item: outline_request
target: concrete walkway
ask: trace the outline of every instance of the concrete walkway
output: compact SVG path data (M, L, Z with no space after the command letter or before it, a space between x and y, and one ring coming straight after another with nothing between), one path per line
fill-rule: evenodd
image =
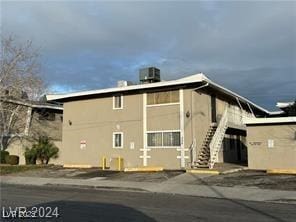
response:
M38 186L49 185L70 186L105 189L127 190L162 193L177 194L194 196L205 197L246 200L253 201L261 201L284 202L292 204L296 204L296 191L289 191L273 190L261 189L250 187L226 187L202 185L194 185L186 184L186 182L190 181L190 175L186 178L174 178L161 183L147 182L118 181L112 180L106 180L103 178L79 179L49 178L27 177L5 176L1 176L1 183L21 185L33 185Z

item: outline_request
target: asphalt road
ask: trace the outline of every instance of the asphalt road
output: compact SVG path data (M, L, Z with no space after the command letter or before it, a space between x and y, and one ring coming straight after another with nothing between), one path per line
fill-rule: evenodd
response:
M178 221L184 222L189 221L236 221L258 221L262 222L267 221L295 221L296 217L296 205L255 202L242 201L222 199L202 198L188 196L147 193L101 190L55 187L41 187L21 186L5 185L1 184L1 213L2 217L1 221L18 221L4 218L3 216L8 216L9 208L21 207L25 206L37 214L44 215L43 209L51 218L33 220L31 219L19 221L67 221L73 222L77 221L81 222L86 221L122 221L131 222L135 221L139 222L144 221L165 221L169 222ZM49 213L50 209L53 210L58 207L58 214ZM55 218L57 214L61 215L57 218Z

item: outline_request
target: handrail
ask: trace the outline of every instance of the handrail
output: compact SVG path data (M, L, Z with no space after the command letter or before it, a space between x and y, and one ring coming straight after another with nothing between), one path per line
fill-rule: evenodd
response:
M192 145L191 143L189 150L190 149L191 162L191 166L193 166L195 162L197 157L196 156L197 152L196 154L196 140L194 137L193 143L192 141Z

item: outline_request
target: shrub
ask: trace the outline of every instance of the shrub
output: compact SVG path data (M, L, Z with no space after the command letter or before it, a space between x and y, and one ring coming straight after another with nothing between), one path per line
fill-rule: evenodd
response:
M35 165L36 164L37 156L37 150L33 148L30 149L26 147L25 154L24 152L25 160L25 161L28 166L28 164L32 165L31 164Z
M6 163L5 159L7 158L5 157L9 155L9 152L7 151L1 150L0 153L0 162L1 164L5 164Z
M57 158L58 156L59 149L53 144L47 136L40 136L38 139L37 143L33 144L32 148L31 149L32 155L41 161L42 164L48 164L49 160L52 158Z
M14 165L18 165L19 163L19 156L15 155L7 155L5 159L5 161L7 164Z

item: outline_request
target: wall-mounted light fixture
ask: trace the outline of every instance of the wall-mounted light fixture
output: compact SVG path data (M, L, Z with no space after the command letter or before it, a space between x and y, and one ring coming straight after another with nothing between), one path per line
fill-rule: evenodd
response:
M70 120L68 120L69 125L71 126L72 125L72 121Z
M186 113L186 117L189 118L190 116L190 112L188 110Z

